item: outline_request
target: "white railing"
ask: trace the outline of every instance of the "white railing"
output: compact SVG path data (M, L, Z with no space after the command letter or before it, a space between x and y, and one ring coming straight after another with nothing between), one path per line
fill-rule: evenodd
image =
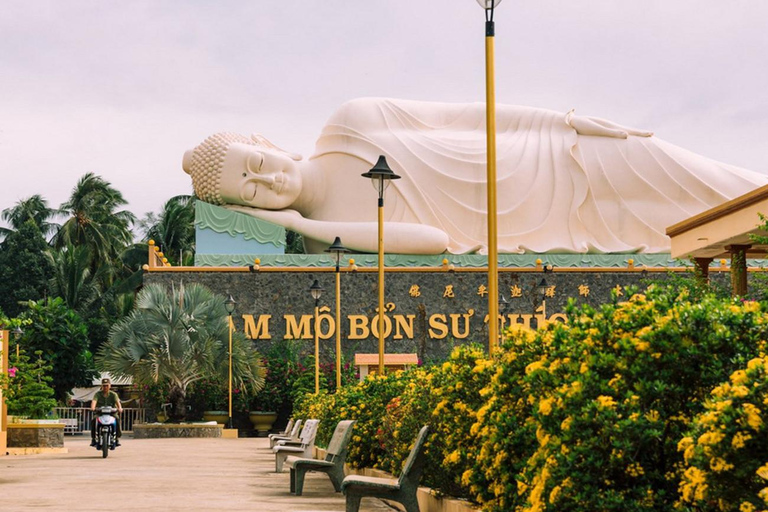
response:
M90 425L93 415L92 411L88 408L57 407L53 409L53 414L61 419L75 419L77 422L73 430L74 433L90 432ZM120 424L123 432L132 432L134 423L145 423L147 409L142 408L123 408L123 411L120 415ZM72 430L68 429L68 433Z

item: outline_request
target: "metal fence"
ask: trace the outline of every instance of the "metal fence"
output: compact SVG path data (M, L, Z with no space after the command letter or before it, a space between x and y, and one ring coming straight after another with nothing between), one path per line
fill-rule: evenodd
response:
M88 408L57 407L53 409L53 414L61 419L76 419L76 425L72 431L67 431L75 433L90 432L90 423L94 413ZM120 414L120 425L123 432L132 432L134 423L142 423L146 422L146 417L147 409L141 408L124 408L122 414Z

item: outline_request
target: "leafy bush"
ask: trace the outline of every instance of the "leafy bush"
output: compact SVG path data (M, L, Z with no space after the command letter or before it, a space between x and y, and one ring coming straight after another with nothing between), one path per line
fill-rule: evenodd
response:
M54 391L50 384L54 380L48 375L52 369L51 365L46 363L42 356L42 351L35 351L36 358L32 363L24 350L20 350L18 357L14 354L10 359L9 364L13 371L9 373L9 378L7 382L7 400L8 414L16 415L34 419L42 419L47 417L58 402L53 398Z
M388 403L378 437L383 451L378 466L391 473L399 474L418 432L423 425L430 424L430 434L425 445L425 470L422 482L442 493L454 496L468 496L471 468L477 455L475 446L476 434L472 432L478 413L486 402L480 391L489 384L496 367L479 345L457 346L445 363L424 368L418 368L402 375L404 382L403 393Z
M766 434L766 424L768 417L764 411L768 403L768 356L750 360L745 369L736 370L727 382L715 388L705 406L705 411L696 417L688 436L679 443L679 449L683 452L687 467L680 485L681 501L700 511L740 511L749 512L768 508L768 438Z
M485 477L488 485L483 488L475 481L477 496L487 510L545 511L592 510L643 511L670 510L676 501L678 473L682 460L676 446L694 416L702 410L704 397L736 368L757 354L767 338L765 315L758 304L703 297L696 304L687 301L686 293L651 287L647 295L635 294L628 301L603 306L599 309L569 307L569 324L555 324L533 334L532 349L542 354L537 358L525 347L522 357L514 352L503 357L501 370L486 392L489 398L488 409L480 412L477 428L482 447L476 472Z
M356 385L344 387L338 392L334 394L321 393L317 395L307 394L294 405L294 416L302 418L313 418L321 420L316 442L320 446L327 446L337 423L348 418L356 420L347 460L352 467L379 467L383 454L383 448L378 444L376 435L381 425L387 404L394 398L402 393L405 383L401 371L382 376L375 375Z

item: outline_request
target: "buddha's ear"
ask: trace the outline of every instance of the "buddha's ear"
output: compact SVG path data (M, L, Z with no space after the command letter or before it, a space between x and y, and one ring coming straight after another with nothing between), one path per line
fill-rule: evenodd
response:
M251 135L251 139L258 144L278 151L283 153L293 160L295 161L299 161L303 159L302 155L288 152L280 148L270 141L267 138L260 134L253 133Z

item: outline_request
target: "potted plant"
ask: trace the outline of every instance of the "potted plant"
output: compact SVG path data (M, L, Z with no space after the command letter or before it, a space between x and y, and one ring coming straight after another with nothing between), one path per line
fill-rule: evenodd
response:
M8 413L17 416L27 418L21 422L16 422L8 425L8 447L63 447L63 438L64 424L50 418L51 409L58 404L53 397L54 391L50 384L53 379L48 374L52 368L42 357L42 351L35 351L37 358L33 363L22 349L17 356L13 357L11 366L14 371L9 371L7 382L7 399Z
M282 398L271 389L265 387L248 400L248 416L256 431L258 436L262 437L267 435L270 430L277 419L279 409L282 404Z
M190 393L190 405L199 411L202 410L202 416L205 421L214 421L220 424L226 424L229 418L228 409L228 391L226 383L221 382L221 379L215 376L209 376L195 382L192 386Z

